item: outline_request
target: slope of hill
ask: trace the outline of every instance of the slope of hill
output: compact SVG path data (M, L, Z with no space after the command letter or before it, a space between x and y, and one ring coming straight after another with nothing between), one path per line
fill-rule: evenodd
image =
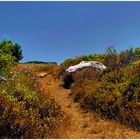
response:
M140 132L134 130L130 127L126 125L124 125L116 121L106 119L98 115L99 114L89 112L80 108L80 104L74 102L72 97L70 96L71 92L69 89L64 89L62 85L63 85L63 81L62 80L54 79L53 75L49 75L43 78L39 78L39 81L46 94L49 94L61 107L66 117L65 121L62 127L61 126L60 138L140 138Z
M140 81L139 77L140 71L139 72L140 67L139 60L139 50L138 48L134 50L132 49L124 51L125 52L116 53L117 51L112 48L108 48L107 54L99 55L94 56L92 59L96 61L97 57L108 67L103 71L93 70L89 68L89 69L74 72L74 73L65 74L67 72L64 72L64 82L65 82L64 87L69 88L71 87L72 95L75 102L79 102L82 108L88 109L92 112L95 112L106 118L110 119L114 119L128 125L130 125L135 129L140 130L140 100L139 87ZM74 64L78 64L80 59L84 60L89 58L81 56L83 57L78 57L74 59L69 59L65 61L65 62L61 64L61 69L62 73L68 67Z
M95 113L88 112L88 111L81 108L79 103L75 103L72 96L71 95L71 90L69 89L64 89L63 86L63 81L60 77L59 80L56 76L56 72L54 77L54 73L49 73L49 74L42 78L38 77L38 82L40 83L40 87L44 92L43 97L44 95L44 98L50 97L54 99L61 107L61 108L65 115L65 117L63 121L63 125L61 127L57 127L59 128L59 136L56 137L59 138L140 138L140 132L135 130L131 127L127 125L125 125L117 121L103 118L98 114L94 112ZM42 66L43 71L42 70L40 71L40 69L41 65L37 66L38 65L30 65L30 69L31 67L35 70L39 70L38 72L48 72L48 71L49 70L45 69L47 65L43 68L45 66ZM26 69L27 67L28 69L28 65L24 64L24 65L21 64L16 66L17 70L18 69L22 67ZM57 73L59 68L61 67L58 68L57 64L55 70L57 69Z
M18 64L10 69L11 64L4 63L4 68L0 70L1 75L5 77L6 81L0 81L0 120L0 138L140 138L140 66L139 62L140 58L140 49L132 50L126 50L125 52L117 53L111 49L108 54L100 54L85 56L80 56L73 59L69 59L60 65L52 64L36 64L32 63L26 64ZM104 71L87 69L75 72L70 78L74 81L69 83L69 89L64 88L65 80L65 71L69 66L77 64L83 60L86 61L93 60L101 62L108 67Z

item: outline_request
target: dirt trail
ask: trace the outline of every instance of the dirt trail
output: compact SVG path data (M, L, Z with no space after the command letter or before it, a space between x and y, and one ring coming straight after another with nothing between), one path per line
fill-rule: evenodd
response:
M62 82L63 81L54 79L51 75L47 75L46 77L38 79L45 93L45 94L49 95L53 98L54 98L56 102L60 105L66 116L68 116L68 121L65 123L68 124L61 129L63 129L61 132L60 138L140 138L140 133L125 125L123 125L118 122L111 120L106 120L102 118L96 114L87 112L81 109L78 103L74 103L72 99L69 95L70 94L70 90L64 89L62 86Z

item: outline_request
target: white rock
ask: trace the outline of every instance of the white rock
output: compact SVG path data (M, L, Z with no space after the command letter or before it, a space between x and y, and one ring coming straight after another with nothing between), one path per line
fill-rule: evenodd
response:
M89 67L98 69L103 70L107 68L106 66L99 62L95 61L83 61L78 64L73 66L71 66L67 69L65 71L70 73L73 72L74 72L81 69L88 68Z

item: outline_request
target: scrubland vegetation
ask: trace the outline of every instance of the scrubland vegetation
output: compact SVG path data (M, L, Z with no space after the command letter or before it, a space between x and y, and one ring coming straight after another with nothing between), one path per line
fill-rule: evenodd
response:
M74 102L79 102L81 108L97 113L107 119L114 119L118 121L131 126L135 129L140 130L140 48L133 49L129 49L123 52L119 52L113 47L108 47L104 54L94 54L83 56L78 56L73 59L69 59L64 62L60 65L56 65L56 63L52 63L46 66L46 62L33 61L29 62L34 64L21 64L18 66L15 65L23 58L23 56L21 48L19 44L13 44L11 41L5 40L0 43L0 76L5 78L7 80L0 80L0 138L59 138L59 132L65 112L63 112L57 102L49 96L45 96L44 90L41 89L41 85L38 83L37 76L39 74L45 72L45 76L48 75L54 76L52 81L59 81L63 77L65 88L70 88L72 97ZM76 65L82 61L98 61L102 63L108 67L103 71L90 69L90 68L80 71L78 71L72 74L66 75L65 71L69 66ZM67 90L63 91L64 89L59 90L59 84L57 84L57 88L49 91L55 91L56 94L58 90L59 91L67 92ZM49 87L51 88L55 88L55 84ZM33 63L39 63L37 66ZM25 67L21 69L21 65ZM60 101L63 101L62 97Z
M37 86L37 84L34 80L29 77L29 72L27 71L23 71L19 73L17 73L11 74L11 75L7 82L1 82L0 85L1 92L0 95L0 108L1 112L0 119L0 137L3 138L46 138L53 134L52 130L55 130L55 127L58 127L59 120L61 119L62 113L60 108L54 100L48 99L43 99L41 92ZM35 77L30 76L33 78Z
M37 61L27 61L29 62L25 62L27 63L40 64L58 64L55 62L49 62Z
M106 48L106 53L102 55L97 55L83 56L77 57L74 59L69 59L65 61L62 65L62 72L67 67L71 65L79 63L79 61L87 60L100 61L108 67L105 71L101 71L97 70L95 71L88 69L81 71L77 71L76 73L69 75L69 77L64 76L64 81L67 86L71 85L71 89L73 97L75 102L80 102L82 108L85 108L100 114L106 118L115 119L120 121L126 124L131 124L135 129L140 130L140 66L139 61L140 57L140 49L136 48L135 50L131 49L127 50L123 52L117 52L117 50L112 47Z
M12 67L22 58L22 52L19 46L19 48L15 47L19 45L14 46L12 42L6 40L1 43L0 44L0 49L1 53L0 57L1 63L0 75L6 78L6 81L0 81L0 138L44 138L57 137L57 128L60 124L63 114L60 107L57 104L54 100L50 98L46 99L47 98L44 99L42 91L38 85L34 71L27 69L13 71ZM15 55L13 52L14 48L15 50Z

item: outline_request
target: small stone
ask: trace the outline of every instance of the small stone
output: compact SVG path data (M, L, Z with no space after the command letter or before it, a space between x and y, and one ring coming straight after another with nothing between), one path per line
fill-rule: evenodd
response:
M37 78L38 77L42 78L48 75L47 74L46 72L42 72L42 73L37 74Z

